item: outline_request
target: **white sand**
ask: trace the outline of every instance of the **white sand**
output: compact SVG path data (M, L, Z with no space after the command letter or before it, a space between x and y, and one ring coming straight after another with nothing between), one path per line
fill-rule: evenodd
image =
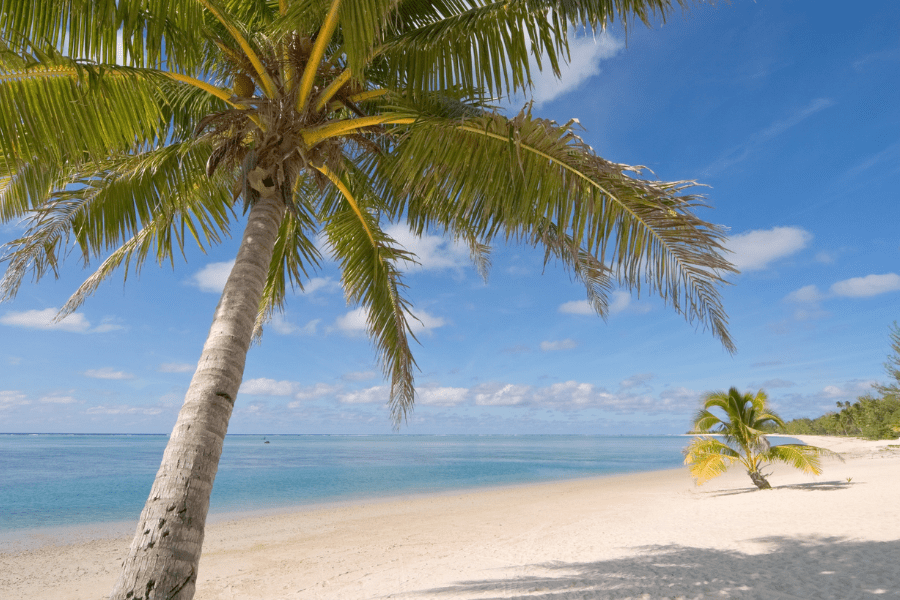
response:
M826 461L824 475L812 478L779 466L770 477L773 491L757 492L746 475L737 469L698 488L691 482L686 469L358 504L218 523L209 525L196 596L197 600L266 599L482 599L523 598L547 600L602 599L718 598L832 600L900 598L900 443L804 437L805 441L847 454L847 462ZM0 552L0 597L4 600L105 599L130 539L116 538L41 547L18 552Z

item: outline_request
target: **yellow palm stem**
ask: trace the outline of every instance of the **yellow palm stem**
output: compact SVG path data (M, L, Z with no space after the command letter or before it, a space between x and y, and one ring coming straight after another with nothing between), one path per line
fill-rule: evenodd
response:
M349 100L355 103L364 101L379 97L384 95L388 93L388 90L384 89L375 89L373 90L368 90L348 97Z
M228 21L221 12L216 9L206 0L199 0L205 6L228 31L239 45L249 60L260 79L264 91L268 97L273 98L276 92L276 88L274 83L257 55L241 32Z
M340 75L331 82L320 94L314 106L315 111L320 111L325 107L328 102L350 78L351 74L349 69L345 69Z
M340 4L340 0L332 0L332 4L320 30L301 78L299 91L297 99L297 111L302 114L309 105L310 96L316 72L339 21L338 11Z
M343 195L352 209L359 219L369 238L373 246L377 246L374 236L363 217L362 212L359 206L346 184L331 170L326 166L314 167L329 179L339 190Z
M165 75L174 80L191 85L221 99L234 108L243 108L242 106L233 102L229 91L212 85L197 79L177 73L169 72L161 72ZM249 115L248 118L263 131L266 129L256 115Z
M358 118L341 120L336 122L332 122L314 129L307 131L303 133L303 139L305 144L310 147L326 139L348 134L366 128L380 125L399 124L411 124L415 122L415 118L405 117L395 117L372 116Z

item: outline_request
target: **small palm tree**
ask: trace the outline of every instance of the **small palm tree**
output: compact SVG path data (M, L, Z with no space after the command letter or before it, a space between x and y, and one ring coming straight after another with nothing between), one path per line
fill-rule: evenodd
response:
M695 416L692 433L720 435L724 440L703 436L695 438L685 450L685 461L698 485L724 473L736 461L744 465L753 483L760 489L771 489L771 485L761 471L770 462L784 462L806 473L818 475L822 472L819 457L824 456L841 457L830 450L813 446L794 444L771 446L766 437L773 427L784 428L784 421L767 406L768 397L762 389L754 396L741 393L733 387L727 392L711 392L705 396L703 406ZM715 408L721 409L725 414L723 418L711 411Z

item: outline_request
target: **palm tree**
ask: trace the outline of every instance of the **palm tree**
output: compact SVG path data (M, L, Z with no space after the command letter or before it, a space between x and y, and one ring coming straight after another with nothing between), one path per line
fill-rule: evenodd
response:
M696 413L692 433L720 435L723 440L705 436L695 438L685 450L685 461L698 485L724 473L735 462L741 463L758 489L772 489L761 470L771 462L784 462L806 473L818 475L822 472L819 457L824 456L841 457L832 451L814 446L795 444L771 446L765 436L775 428L784 428L784 422L767 404L768 397L762 389L754 396L741 393L733 387L727 392L710 392L704 398L703 408ZM721 417L711 411L715 408L721 409L725 414Z
M114 271L136 272L150 259L168 263L189 244L215 245L247 214L240 248L112 598L189 598L193 595L211 489L249 346L273 313L283 307L288 287L299 287L322 259L313 241L321 236L340 268L347 301L366 308L368 329L391 387L389 405L397 425L413 407L415 363L409 345L411 314L398 264L415 259L384 232L385 223L406 222L413 232L438 231L469 244L476 265L486 270L492 242L514 240L543 249L579 277L596 312L605 317L612 285L657 293L690 322L701 324L733 351L717 288L733 267L721 256L724 231L694 215L703 199L688 192L693 183L641 179L641 169L603 160L575 134L574 121L563 125L535 117L528 107L511 119L493 110L490 103L530 86L530 54L556 73L567 54L569 27L603 28L616 18L645 21L668 14L673 0L524 0L496 3L479 0L41 0L8 0L0 14L0 221L25 220L27 231L4 247L7 266L0 299L13 299L25 275L57 274L63 256L74 249L86 263L99 259L99 266L61 309L60 318L74 310Z

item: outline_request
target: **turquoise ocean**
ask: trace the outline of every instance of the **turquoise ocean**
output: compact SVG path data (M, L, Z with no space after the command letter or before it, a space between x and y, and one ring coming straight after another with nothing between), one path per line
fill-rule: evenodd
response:
M259 511L363 499L542 482L681 467L682 450L690 438L675 436L459 435L227 435L211 501L211 514ZM147 497L169 436L154 435L0 434L0 532L136 520Z

